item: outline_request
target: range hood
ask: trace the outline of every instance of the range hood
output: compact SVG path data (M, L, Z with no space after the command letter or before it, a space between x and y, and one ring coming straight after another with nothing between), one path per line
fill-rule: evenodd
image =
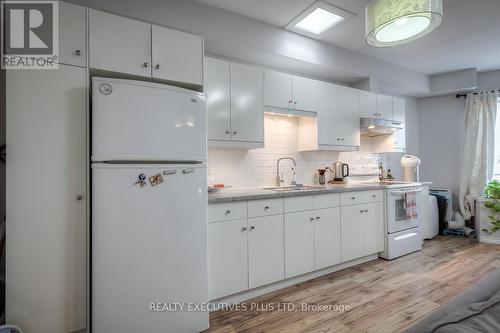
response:
M369 118L360 118L360 132L362 136L369 137L373 137L385 135L389 135L393 134L396 130L403 129L405 125L403 122L394 121L390 120L379 119Z

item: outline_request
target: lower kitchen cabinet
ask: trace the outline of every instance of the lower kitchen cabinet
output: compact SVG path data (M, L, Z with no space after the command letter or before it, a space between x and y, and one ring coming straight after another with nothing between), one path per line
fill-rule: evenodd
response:
M324 209L316 210L315 219L315 270L320 269L341 263L341 227L340 208L330 208L328 209Z
M276 282L285 278L284 248L283 215L265 216L263 217L248 219L248 246L249 288L253 288Z
M313 271L315 262L314 253L314 231L315 211L306 211L301 212L285 214L285 272L286 278L292 277Z
M248 256L247 247L247 219L241 219L208 224L208 265L209 299L216 299L225 296L243 291L248 289L248 269L247 260Z
M383 251L384 247L383 230L383 202L372 203L349 206L341 207L341 213L342 257L343 262L360 258L372 254Z

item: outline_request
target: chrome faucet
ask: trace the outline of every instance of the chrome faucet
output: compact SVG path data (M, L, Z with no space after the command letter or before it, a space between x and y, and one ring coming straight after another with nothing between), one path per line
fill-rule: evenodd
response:
M280 161L287 159L292 161L295 167L297 166L296 162L293 158L289 157L282 157L284 158L280 158L277 160L276 179L276 184L279 188L284 181L285 180L281 178L279 172L280 168L279 170ZM293 180L291 185L295 185L296 182L294 181Z

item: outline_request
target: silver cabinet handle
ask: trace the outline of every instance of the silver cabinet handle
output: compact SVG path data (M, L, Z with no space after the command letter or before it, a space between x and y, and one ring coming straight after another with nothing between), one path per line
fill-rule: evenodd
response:
M345 139L346 138L341 138L341 141L344 141Z
M364 213L368 213L369 212L366 208L364 211Z
M83 200L83 196L81 195L77 195L75 199L78 201L79 201Z
M361 215L363 212L364 214L364 210L360 210Z
M229 209L227 209L225 213L225 215L230 215L231 214L231 210Z
M177 170L164 170L163 173L163 175L173 175L177 173Z
M160 65L158 64L154 67L158 70L160 69Z
M148 68L149 67L149 63L148 62L144 62L143 65L143 67Z
M240 231L245 232L247 229L247 227L242 227L242 230Z
M224 133L226 134L230 134L230 131L229 130Z
M372 196L372 198L376 198L377 197L374 193Z
M311 222L314 222L315 220L314 216L313 218L312 216L310 219Z
M271 208L268 206L266 206L265 205L264 210L268 210Z
M183 174L187 174L194 173L195 170L192 168L188 169L183 169L182 172Z
M294 106L295 106L299 103L296 101L293 102Z
M291 107L292 103L292 100L289 100L288 103L288 107L291 108L292 106Z
M320 220L320 219L319 215L317 218L316 216L316 220Z
M351 197L351 200L355 200L357 198L355 197Z
M236 135L237 133L237 131L233 131L233 135Z
M80 56L81 54L81 50L80 49L76 49L74 52L74 53L76 56Z
M255 226L250 226L250 231L253 231L255 228Z

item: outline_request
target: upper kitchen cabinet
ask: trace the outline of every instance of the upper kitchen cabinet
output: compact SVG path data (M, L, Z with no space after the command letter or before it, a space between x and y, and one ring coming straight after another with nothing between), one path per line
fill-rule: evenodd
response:
M151 25L146 23L90 9L89 14L90 68L151 77Z
M393 97L379 94L377 94L377 116L378 118L391 120L393 115Z
M299 118L299 150L303 151L318 150L334 150L341 151L358 150L360 145L359 114L359 96L357 90L324 82L318 82L317 87L318 105L317 118Z
M378 118L383 119L392 120L393 112L393 97L360 90L359 95L360 116L364 118Z
M316 93L318 81L301 77L269 70L265 70L264 91L264 102L265 106L279 108L300 110L307 111L317 111L317 97Z
M236 147L247 148L262 147L264 143L263 86L263 70L256 67L234 63L222 60L206 57L205 59L204 78L205 82L204 87L207 94L207 129L209 146L216 147Z
M203 39L202 37L171 29L153 25L152 28L152 53L153 77L161 79L197 85L202 85L203 81L202 72L203 74Z
M264 136L263 84L263 70L260 68L235 63L231 63L230 69L231 71L231 135L233 141L254 142L263 142Z
M60 1L59 6L59 63L83 67L86 67L87 55L86 30L86 9L83 7Z
M393 100L393 115L392 120L401 122L405 122L405 109L406 103L404 99L394 97Z
M207 98L207 134L208 140L231 140L231 104L230 95L231 91L230 84L230 63L227 61L206 57L204 69L204 87Z
M198 87L203 84L203 38L198 36L122 17L94 10L89 10L90 67L95 69L148 77L191 85Z

